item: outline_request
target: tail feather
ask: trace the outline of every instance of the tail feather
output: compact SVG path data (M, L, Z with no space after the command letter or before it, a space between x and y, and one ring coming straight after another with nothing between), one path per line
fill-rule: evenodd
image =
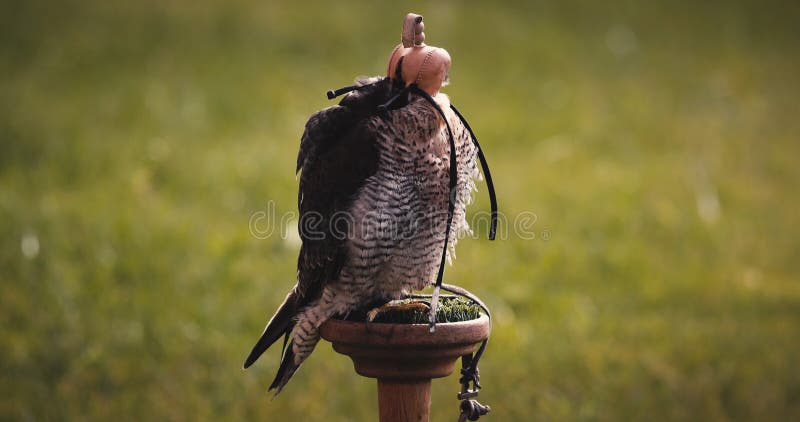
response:
M246 369L252 365L274 342L282 336L289 333L293 328L295 323L294 318L297 312L298 298L293 289L288 295L273 317L270 320L264 330L261 337L251 351L244 363L243 368Z
M280 366L273 381L268 390L269 391L276 390L275 395L277 396L295 373L300 365L295 363L293 345L295 344L293 339L284 347L284 351Z

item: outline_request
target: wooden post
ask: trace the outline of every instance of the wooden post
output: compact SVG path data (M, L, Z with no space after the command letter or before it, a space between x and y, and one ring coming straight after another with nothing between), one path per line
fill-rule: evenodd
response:
M379 421L384 422L416 421L425 422L429 421L431 391L431 379L404 380L378 379Z
M453 371L458 358L473 351L476 344L489 337L490 323L488 317L482 315L475 320L451 323L437 323L435 332L430 334L428 324L361 323L335 320L326 321L320 328L321 337L332 343L334 350L351 358L356 372L360 375L378 379L378 393L380 422L425 422L429 421L430 405L431 379L449 376ZM453 406L456 412L457 407L454 399ZM457 389L454 385L454 396Z

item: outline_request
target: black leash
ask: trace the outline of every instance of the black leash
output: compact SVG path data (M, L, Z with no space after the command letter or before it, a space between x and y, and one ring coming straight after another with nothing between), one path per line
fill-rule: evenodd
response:
M411 91L421 96L433 106L439 113L442 117L447 127L450 150L449 158L450 160L449 171L448 210L444 242L441 259L436 281L434 285L434 291L431 300L429 318L429 327L431 332L435 332L435 319L439 296L442 283L448 248L449 236L451 230L458 184L458 168L456 152L456 147L452 129L446 116L440 106L428 93L421 89L415 84L411 84L409 87Z
M478 364L488 344L488 338L482 341L476 352L461 356L462 367L460 371L461 375L459 382L461 385L461 390L457 396L458 400L461 400L460 409L459 422L469 421L477 421L481 416L485 415L491 411L490 406L482 404L475 399L478 395L481 388ZM466 298L481 307L489 319L491 324L491 314L488 308L476 295L461 287L449 284L442 284L441 288L446 291ZM433 295L412 295L409 297L420 298L429 298Z
M468 122L455 106L451 103L450 107L455 114L457 115L468 131L477 150L477 154L481 164L482 170L485 176L490 200L491 214L491 224L489 234L489 240L495 240L496 236L498 213L498 209L495 191L490 170L483 151L479 143L477 138Z

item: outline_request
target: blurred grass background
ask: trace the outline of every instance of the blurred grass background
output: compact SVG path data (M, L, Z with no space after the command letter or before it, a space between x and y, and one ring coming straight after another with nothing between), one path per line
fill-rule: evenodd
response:
M436 3L209 1L1 1L0 39L0 420L375 420L375 382L355 376L349 361L324 342L275 401L264 392L279 363L276 349L244 373L239 365L294 279L297 245L274 236L259 240L249 233L249 217L274 201L278 215L295 210L295 156L305 118L329 104L324 91L349 84L356 75L381 74L408 10L425 15L429 43L447 48L454 58L448 94L467 116L487 151L504 214L535 213L535 239L465 240L445 278L481 295L495 312L494 334L482 366L482 401L493 406L492 420L705 420L800 420L800 244L798 227L800 167L800 7L797 2L635 1L594 2ZM432 421L455 419L457 378L435 381ZM489 209L482 184L472 213Z

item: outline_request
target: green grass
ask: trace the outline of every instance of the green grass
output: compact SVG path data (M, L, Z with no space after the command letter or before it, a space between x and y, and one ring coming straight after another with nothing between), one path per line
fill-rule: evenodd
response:
M275 401L265 391L279 363L278 350L272 350L250 371L239 370L245 356L294 280L297 244L274 236L260 240L249 234L250 217L273 201L278 215L296 209L295 157L305 118L328 104L324 92L350 83L356 75L380 74L399 34L402 16L412 10L425 16L429 43L447 48L454 60L447 90L476 131L491 163L501 209L512 225L521 212L535 213L534 239L463 240L444 281L462 285L482 297L494 313L492 340L481 363L481 401L492 405L491 421L800 420L800 231L798 227L800 171L800 7L794 2L521 2L504 5L448 2L381 5L376 2L334 3L95 1L42 2L37 0L0 5L0 420L374 420L377 411L374 381L356 376L349 361L323 342ZM457 376L434 382L432 421L455 419ZM488 210L483 184L471 213Z
M373 323L420 324L427 324L429 320L430 299L412 298L391 303L394 307L382 310L374 316ZM481 307L472 301L458 297L442 296L436 311L436 322L440 323L468 321L479 318L481 311ZM368 309L361 309L350 313L343 318L348 321L363 322L368 319ZM408 307L412 304L424 304L424 307Z

